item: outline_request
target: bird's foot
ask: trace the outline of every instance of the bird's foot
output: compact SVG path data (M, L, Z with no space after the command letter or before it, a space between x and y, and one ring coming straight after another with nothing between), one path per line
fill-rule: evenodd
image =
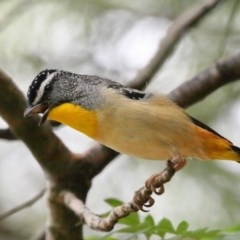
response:
M158 195L160 195L164 193L164 184L169 181L170 181L175 172L178 171L183 168L186 164L186 160L178 155L176 155L172 157L172 159L167 161L167 167L162 171L151 176L146 180L145 185L145 186L136 191L133 198L133 203L135 207L137 210L141 210L145 212L147 212L148 211L143 208L145 207L149 208L153 205L155 201L154 200L151 196L153 192Z
M180 170L185 166L187 162L185 158L184 158L179 154L174 154L170 160L168 160L167 165L174 169L175 172Z
M147 208L151 208L149 207L153 206L153 205L155 201L154 200L151 196L152 195L152 191L151 190L146 188L147 187L143 187L141 188L135 192L134 196L132 201L134 206L137 209L135 210L140 210L144 212L148 212L148 210L145 210L144 207Z

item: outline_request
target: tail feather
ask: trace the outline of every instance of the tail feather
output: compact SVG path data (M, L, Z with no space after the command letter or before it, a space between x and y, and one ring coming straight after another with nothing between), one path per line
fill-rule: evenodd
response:
M234 145L230 147L232 148L232 150L238 154L240 157L240 148ZM240 161L235 161L238 163L240 163Z
M236 146L230 141L222 136L218 133L206 125L195 119L191 117L190 117L192 121L196 126L196 130L198 135L199 135L202 140L205 151L207 158L212 159L233 160L238 161L236 162L240 163L240 148Z
M204 129L214 134L215 135L219 136L220 138L224 139L230 143L232 143L227 139L211 128L205 124L194 118L190 116L189 116L193 123L199 127Z
M232 150L240 155L240 148L234 145L230 147L232 148Z

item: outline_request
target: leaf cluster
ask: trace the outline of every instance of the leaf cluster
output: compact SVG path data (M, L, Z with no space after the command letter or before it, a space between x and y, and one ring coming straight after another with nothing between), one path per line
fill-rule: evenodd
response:
M161 219L159 222L155 222L154 218L149 214L142 218L138 212L119 220L121 227L117 230L106 235L102 237L93 236L86 239L89 240L119 240L117 239L126 240L137 240L144 239L148 240L152 239L169 240L233 240L240 239L240 225L234 226L230 228L226 229L219 229L211 230L207 228L204 228L193 230L190 229L190 225L187 221L183 220L175 227L169 219L165 218ZM120 205L124 202L116 199L110 198L105 200L108 205L115 207Z

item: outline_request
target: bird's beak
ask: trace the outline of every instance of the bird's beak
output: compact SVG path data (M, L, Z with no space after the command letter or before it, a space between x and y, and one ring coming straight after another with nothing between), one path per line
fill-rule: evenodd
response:
M42 115L40 120L39 122L39 126L44 123L47 118L47 116L49 112L49 105L46 103L41 103L34 106L31 106L27 107L25 111L24 112L24 117L26 117L30 115L35 114L41 113L44 115Z

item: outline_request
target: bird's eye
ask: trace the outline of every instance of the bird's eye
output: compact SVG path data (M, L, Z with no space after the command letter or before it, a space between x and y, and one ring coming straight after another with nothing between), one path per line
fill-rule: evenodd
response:
M51 87L48 83L45 87L45 90L50 90Z

